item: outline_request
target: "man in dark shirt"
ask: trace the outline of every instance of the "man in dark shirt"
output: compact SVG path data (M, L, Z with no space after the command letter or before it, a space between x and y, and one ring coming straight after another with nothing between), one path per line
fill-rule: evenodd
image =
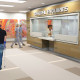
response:
M4 41L6 41L6 31L1 29L2 26L0 24L0 71L2 68L2 60L4 47Z

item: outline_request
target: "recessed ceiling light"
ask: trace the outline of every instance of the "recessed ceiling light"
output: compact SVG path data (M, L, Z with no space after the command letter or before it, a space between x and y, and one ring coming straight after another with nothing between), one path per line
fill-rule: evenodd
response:
M0 1L4 2L8 2L19 3L23 3L27 1L23 0L0 0Z
M12 5L0 5L0 7L15 7Z
M42 3L40 4L44 4L46 3Z

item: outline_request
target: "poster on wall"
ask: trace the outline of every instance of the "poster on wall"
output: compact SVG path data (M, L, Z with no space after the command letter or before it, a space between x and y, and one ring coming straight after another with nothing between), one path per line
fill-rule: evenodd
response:
M22 37L25 38L26 38L27 34L27 29L26 20L25 19L21 19L20 22L20 23L22 26L22 30L23 32Z
M2 29L5 30L6 30L7 34L7 38L14 38L15 36L15 27L18 22L18 20L16 19L0 19L0 24L2 25Z
M15 36L15 27L18 22L18 20L16 19L7 19L6 25L5 26L7 34L7 38L14 38Z
M7 34L7 38L11 39L9 38L15 38L15 29L17 22L18 24L18 19L0 19L0 24L2 25L2 29L5 30L6 30ZM21 23L22 27L22 31L23 31L22 37L25 38L26 38L27 34L26 19L25 21L25 19L21 19L20 21L19 19L19 24L20 22L19 26Z
M7 19L0 19L0 25L2 25L1 29L2 28L4 30L5 30L5 26Z

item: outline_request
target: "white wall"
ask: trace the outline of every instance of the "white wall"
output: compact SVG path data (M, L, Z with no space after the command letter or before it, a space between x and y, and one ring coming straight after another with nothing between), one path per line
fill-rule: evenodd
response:
M20 13L0 13L0 19L18 19L18 24L19 22L20 19L25 19L26 21L26 14Z

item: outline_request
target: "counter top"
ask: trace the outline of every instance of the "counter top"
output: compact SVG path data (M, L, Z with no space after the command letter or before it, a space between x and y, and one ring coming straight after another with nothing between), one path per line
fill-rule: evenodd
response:
M39 37L37 38L47 40L51 41L55 41L56 40L52 37Z

